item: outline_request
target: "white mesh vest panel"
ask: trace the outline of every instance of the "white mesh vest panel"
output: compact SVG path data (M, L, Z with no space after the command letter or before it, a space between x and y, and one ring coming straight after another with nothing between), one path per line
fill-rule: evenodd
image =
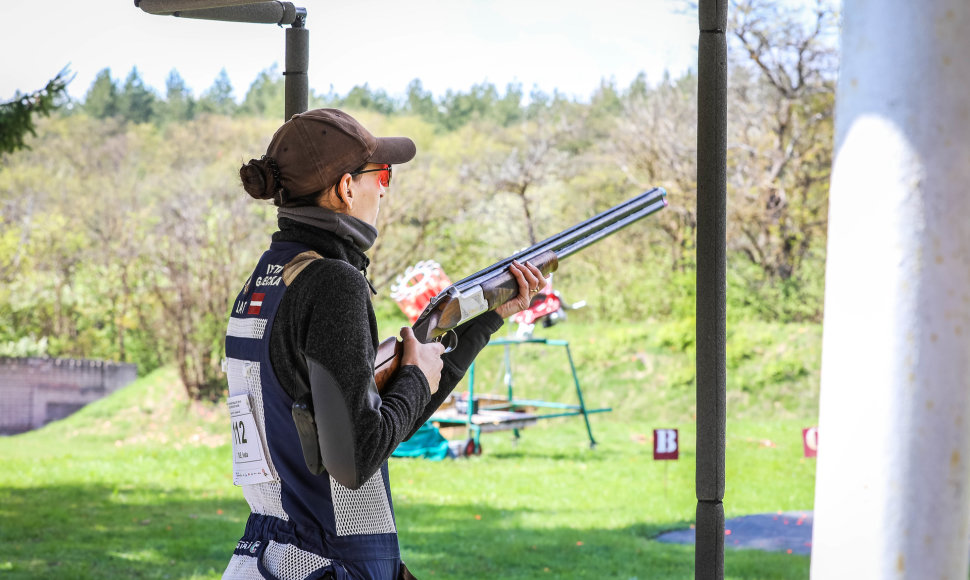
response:
M395 533L396 529L384 483L382 471L378 470L363 486L356 490L351 490L330 477L331 491L333 501L336 530L339 536L363 534L372 534Z
M249 395L254 416L264 441L266 441L266 433L260 374L260 363L229 358L227 362L227 375L230 396L245 394ZM253 513L275 516L284 520L289 520L288 516L283 509L281 497L281 486L278 481L251 485L242 486L243 493ZM270 455L266 456L273 476L278 477Z

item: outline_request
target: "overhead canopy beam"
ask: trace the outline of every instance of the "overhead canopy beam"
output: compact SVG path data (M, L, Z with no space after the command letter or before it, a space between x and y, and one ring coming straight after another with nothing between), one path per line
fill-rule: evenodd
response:
M293 115L306 111L308 106L308 91L309 31L305 28L306 12L304 8L294 6L291 2L271 1L254 2L250 0L135 0L135 6L149 14L218 21L290 25L286 32L285 75L285 108L284 117L287 121Z
M200 10L205 9L219 8L257 4L274 4L279 2L245 0L136 0L135 4L143 10L152 14L170 14L176 11Z
M305 9L297 8L290 2L264 2L239 4L230 6L219 6L207 8L181 8L181 6L198 4L184 0L141 0L138 6L147 13L158 15L169 15L178 17L221 21L291 25L295 23L301 18L305 18L306 13ZM213 3L226 2L230 0L213 0Z

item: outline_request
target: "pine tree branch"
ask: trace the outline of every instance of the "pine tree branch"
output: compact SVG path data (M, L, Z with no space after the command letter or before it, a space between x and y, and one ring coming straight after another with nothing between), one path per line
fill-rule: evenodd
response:
M48 116L60 106L59 99L65 92L67 84L74 78L66 66L41 90L22 96L17 96L11 101L4 103L0 103L0 153L11 153L21 149L31 149L25 143L24 139L28 133L32 136L36 135L34 122L36 116Z

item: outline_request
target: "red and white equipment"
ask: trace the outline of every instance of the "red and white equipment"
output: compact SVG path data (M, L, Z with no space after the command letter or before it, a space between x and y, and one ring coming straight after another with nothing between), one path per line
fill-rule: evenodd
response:
M544 290L533 297L529 308L512 316L511 321L519 324L516 335L523 339L531 337L535 324L541 321L543 326L547 328L566 319L566 311L585 307L585 301L569 304L564 303L559 292L554 290L552 280L553 275L550 275L548 284Z
M438 263L432 260L425 260L407 268L403 274L398 276L391 288L391 296L408 318L412 325L435 296L443 290L452 284Z

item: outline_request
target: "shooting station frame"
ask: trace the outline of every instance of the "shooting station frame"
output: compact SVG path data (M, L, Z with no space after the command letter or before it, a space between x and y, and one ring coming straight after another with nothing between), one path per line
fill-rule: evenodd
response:
M590 414L613 411L609 407L587 408L568 341L563 340L531 337L527 338L508 338L492 339L487 346L504 346L503 369L503 381L506 392L505 396L475 395L475 360L468 369L468 397L462 401L464 408L454 404L449 409L442 409L431 416L430 420L444 427L466 425L470 443L466 450L481 454L481 433L512 429L515 443L520 439L519 430L532 425L541 419L582 416L589 440L590 449L595 449L597 444L593 436L589 418ZM515 397L513 376L511 347L532 344L564 348L574 386L578 404L532 399L519 399ZM555 412L538 412L539 409L551 409Z
M726 129L727 57L726 34L728 1L724 0L698 0L699 43L698 47L697 196L696 361L696 419L697 439L695 481L697 502L696 515L695 578L721 580L724 572L724 519L723 500L725 483L726 383ZM134 0L135 6L151 14L236 22L265 23L291 26L286 31L285 78L285 119L307 110L308 92L309 30L305 27L307 12L289 2L238 0Z
M285 37L285 102L284 121L307 110L309 90L308 79L309 45L309 31L306 27L307 12L305 8L294 6L291 2L239 0L134 0L135 6L150 14L187 18L234 22L274 24L280 26L289 25Z

